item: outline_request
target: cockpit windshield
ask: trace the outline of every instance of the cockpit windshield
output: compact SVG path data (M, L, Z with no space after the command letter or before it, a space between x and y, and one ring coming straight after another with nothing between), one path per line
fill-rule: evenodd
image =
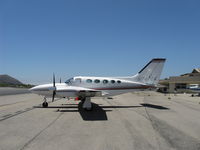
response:
M69 85L72 84L72 83L74 79L73 78L69 78L71 79L68 79L65 83Z

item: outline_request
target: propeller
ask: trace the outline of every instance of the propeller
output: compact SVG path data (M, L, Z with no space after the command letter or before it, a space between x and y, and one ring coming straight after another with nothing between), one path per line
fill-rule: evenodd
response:
M60 84L61 82L61 77L60 79Z
M53 85L54 89L53 89L52 102L53 102L56 94L56 90L55 81L55 76L53 72Z

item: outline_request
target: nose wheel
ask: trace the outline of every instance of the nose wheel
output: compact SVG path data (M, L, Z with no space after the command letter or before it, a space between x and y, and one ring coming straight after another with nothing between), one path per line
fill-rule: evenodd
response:
M44 97L44 102L42 104L43 108L47 108L48 106L48 104L46 100L46 97Z
M42 105L45 109L46 108L48 107L48 103L47 102L43 102Z

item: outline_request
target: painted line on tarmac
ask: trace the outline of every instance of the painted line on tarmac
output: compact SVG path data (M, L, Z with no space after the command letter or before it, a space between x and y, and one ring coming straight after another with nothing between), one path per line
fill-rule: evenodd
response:
M2 116L1 115L2 119L1 117L0 122L8 119L16 116L24 113L32 110L38 108L38 106L41 107L41 104L39 105L28 108L26 108L23 110L16 111L15 113ZM53 102L48 102L51 103ZM18 103L19 103L19 102L18 101Z
M31 108L26 108L25 110L21 110L16 112L12 114L9 114L2 116L2 119L0 119L0 122L8 119L16 116L21 114L32 110L36 108L33 107Z
M22 101L13 103L0 105L0 107L3 107L12 105L20 103L27 101L28 100L26 100Z

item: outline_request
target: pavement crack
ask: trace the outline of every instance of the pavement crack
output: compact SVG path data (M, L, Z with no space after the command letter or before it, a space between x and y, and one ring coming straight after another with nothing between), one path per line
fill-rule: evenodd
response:
M26 143L25 144L20 150L23 150L33 141L43 132L55 123L61 116L62 115L64 114L62 113L60 113L57 117L44 128L31 139Z
M183 106L183 107L187 108L200 112L200 109L195 108L182 102L182 103L179 101L173 100L172 102L176 103Z
M168 144L173 149L187 150L189 149L193 150L200 149L200 142L196 139L192 137L191 137L180 130L179 129L172 126L166 122L157 118L156 117L156 116L150 114L147 109L149 107L145 107L145 110L150 122L151 122L153 128L155 132L156 137L157 141L159 145L159 149L163 149L160 144L158 137L158 135L159 134L165 141L167 145ZM144 100L145 102L145 98L144 96Z
M159 140L156 133L157 131L157 130L154 123L153 124L153 120L152 120L150 115L148 111L147 112L147 108L145 105L144 107L147 117L145 118L149 120L154 131L156 140L158 145L158 149L162 149L161 148L159 141ZM145 97L144 96L143 103L145 101Z
M22 110L18 111L13 114L10 114L6 116L7 115L1 116L4 118L0 119L0 122L8 119L19 115L32 110L36 108L33 107L31 108L30 108L26 110Z
M119 116L120 114L119 120L120 118L121 122L123 122L125 128L131 137L132 137L133 141L133 147L134 145L133 149L143 149L143 147L148 146L149 149L155 149L148 141L140 143L139 141L144 140L144 138L138 131L133 128L132 124L128 118L125 118L127 117L123 115L119 109L115 108L114 108L117 112ZM119 103L112 101L112 103L111 102L109 101L106 102L109 103L111 105L113 104L111 103L117 104L120 105ZM137 111L136 113L140 115L141 115L141 116L147 118L145 119L149 120L146 116L139 114ZM140 136L135 137L134 135L136 134ZM156 139L157 141L157 138Z
M3 107L12 105L22 103L28 101L26 100L22 101L13 103L0 105L0 107Z

